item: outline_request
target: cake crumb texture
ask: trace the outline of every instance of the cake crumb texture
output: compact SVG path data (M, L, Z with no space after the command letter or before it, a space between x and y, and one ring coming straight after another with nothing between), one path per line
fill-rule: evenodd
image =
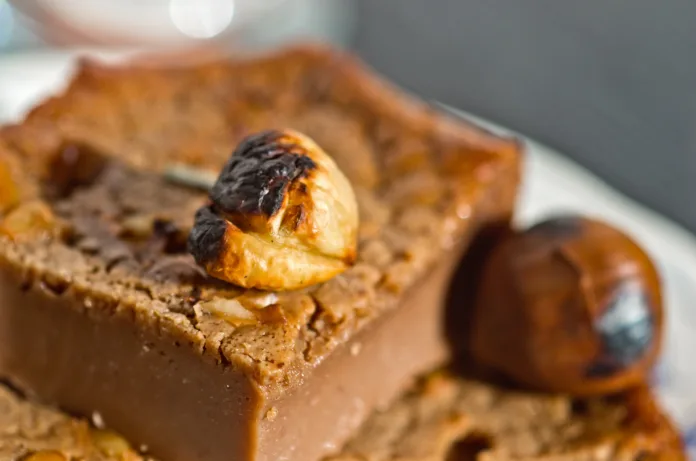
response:
M648 389L638 389L621 396L606 398L573 399L560 395L527 393L509 389L503 389L481 382L455 377L442 371L423 379L419 386L386 411L375 413L363 426L359 432L332 461L474 461L533 460L556 461L651 460L685 460L680 439L668 418L662 414Z
M8 388L0 386L0 461L152 461L135 452L123 438L112 432L92 426L85 420L72 418L56 410L31 403L19 397Z

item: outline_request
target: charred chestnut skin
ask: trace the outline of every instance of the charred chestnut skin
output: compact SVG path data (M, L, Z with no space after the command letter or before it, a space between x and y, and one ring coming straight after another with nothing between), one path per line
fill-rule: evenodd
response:
M201 207L196 213L194 224L189 235L188 245L189 251L191 251L197 263L204 265L218 258L223 250L224 237L226 230L226 226L225 221L213 212L212 206Z
M222 170L210 193L211 200L221 212L239 217L260 215L267 219L274 215L280 210L289 186L295 181L308 175L317 165L304 151L301 146L287 142L282 132L275 130L268 130L249 137L242 141Z
M344 271L354 263L356 255L358 218L357 202L350 183L330 157L313 140L293 129L265 131L246 138L241 142L221 171L209 194L209 203L197 211L188 242L189 251L210 276L247 288L274 290L288 290L301 288L325 281Z
M505 240L493 252L485 267L472 321L471 352L478 361L501 372L519 384L539 390L565 393L581 396L614 393L645 383L646 378L660 351L663 331L663 310L661 286L656 268L640 246L620 231L600 221L578 216L563 216L546 220Z

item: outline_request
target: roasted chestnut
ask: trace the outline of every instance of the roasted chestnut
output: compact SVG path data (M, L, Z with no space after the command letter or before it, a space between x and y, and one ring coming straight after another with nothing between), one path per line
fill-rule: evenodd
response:
M520 384L543 390L582 395L613 393L643 382L660 351L663 323L663 308L659 276L651 260L637 244L620 231L602 222L578 216L565 216L547 220L509 238L494 250L484 269L483 278L472 321L471 354L482 363L496 369Z
M243 140L222 170L210 192L210 203L198 210L188 243L189 251L209 275L243 287L273 290L291 290L326 281L347 269L355 261L357 244L358 212L356 198L349 182L332 159L311 138L292 130L270 131L255 134Z

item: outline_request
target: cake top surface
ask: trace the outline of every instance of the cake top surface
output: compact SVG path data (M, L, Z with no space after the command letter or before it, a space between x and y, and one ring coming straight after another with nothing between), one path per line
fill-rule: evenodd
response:
M558 395L532 394L498 388L482 382L456 377L442 371L426 378L388 409L374 414L337 455L330 457L327 461L495 461L511 460L582 461L626 460L679 461L684 459L679 438L672 425L661 413L648 389L638 389L622 396L574 400ZM22 400L6 388L0 387L0 455L2 459L36 461L145 461L146 455L123 439L113 432L96 428L85 421L71 418L54 410Z
M492 186L505 172L516 179L520 160L520 143L498 137L446 116L390 87L349 56L319 47L299 46L263 56L187 66L158 67L136 64L110 66L84 61L66 91L35 108L21 124L4 127L0 133L0 209L3 213L0 261L18 277L17 283L46 291L52 296L77 298L83 308L126 317L251 375L260 386L290 385L306 366L320 362L335 346L395 304L443 253L457 246L472 226ZM292 292L270 293L243 289L211 279L196 266L184 245L196 210L208 200L205 193L170 182L163 173L170 166L182 163L218 172L243 136L272 128L290 128L307 134L330 154L352 184L360 211L357 263L347 271L325 283Z

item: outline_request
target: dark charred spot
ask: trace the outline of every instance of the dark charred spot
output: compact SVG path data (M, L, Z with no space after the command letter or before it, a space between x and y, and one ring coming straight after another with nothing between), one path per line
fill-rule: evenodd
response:
M155 264L165 255L179 255L187 251L187 241L188 235L184 232L170 219L152 219L150 231L147 239L143 242L134 241L133 244L136 249L137 259L142 263L147 266Z
M222 249L223 241L226 228L226 223L222 218L215 214L211 206L205 206L198 210L195 217L194 225L189 235L188 244L188 250L193 256L197 263L203 265L218 258Z
M153 223L153 236L151 240L155 242L159 242L161 247L161 251L171 254L176 254L184 252L186 249L186 235L175 223L170 220L162 219L155 219Z
M531 227L528 232L549 238L561 238L559 239L574 237L580 234L582 231L583 219L577 216L572 216L562 216L545 220Z
M155 236L165 238L170 238L176 235L179 231L178 227L170 220L160 219L155 219L153 223L153 232Z
M168 255L159 258L154 264L145 271L144 277L160 282L187 283L201 283L205 278L205 274L200 267L198 267L190 256L186 255L178 255L174 256Z
M62 197L68 196L77 188L91 185L98 179L105 169L108 163L108 157L89 146L78 143L67 143L60 146L51 159L49 165L49 175L46 186L47 192L51 195Z
M56 296L60 296L67 290L68 286L68 282L64 280L49 278L50 277L45 277L40 281L40 285L45 289L51 293Z
M494 439L491 435L481 432L475 431L468 434L461 439L456 441L451 447L446 457L446 461L474 461L478 459L480 454L494 447L495 443Z
M621 289L595 324L602 343L602 353L587 370L587 375L591 377L607 377L631 365L642 357L650 347L654 337L654 323L648 299L642 291L635 287Z
M282 142L283 134L277 131L266 131L249 137L242 141L222 171L210 193L210 197L213 203L221 212L231 214L272 216L278 212L289 186L296 180L305 176L316 167L315 161L302 153L302 147Z
M585 376L588 378L600 379L610 377L622 371L624 367L616 361L612 360L611 357L601 356L589 366L585 372Z
M186 301L192 305L196 304L200 300L202 293L200 288L198 285L194 285L191 289Z

